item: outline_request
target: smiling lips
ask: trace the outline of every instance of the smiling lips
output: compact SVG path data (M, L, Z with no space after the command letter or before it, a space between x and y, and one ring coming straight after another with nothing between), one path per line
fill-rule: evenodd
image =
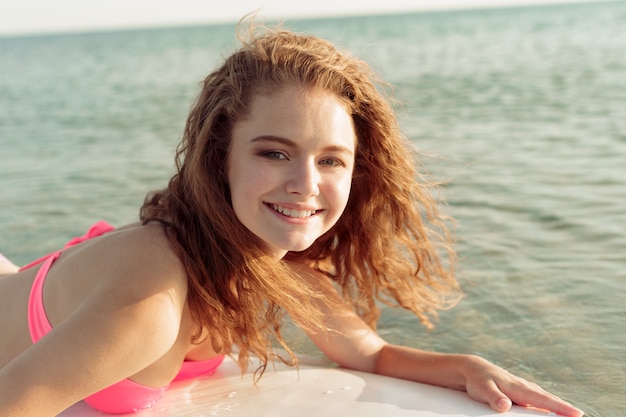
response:
M303 210L291 209L273 204L268 204L273 210L286 216L294 218L306 218L315 214L320 210Z

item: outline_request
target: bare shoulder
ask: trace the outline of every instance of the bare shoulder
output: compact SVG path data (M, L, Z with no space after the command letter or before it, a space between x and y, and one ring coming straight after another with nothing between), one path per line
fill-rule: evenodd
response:
M28 346L0 371L0 408L8 406L2 401L9 400L15 409L42 408L60 410L85 397L122 379L132 377L133 381L155 387L167 384L174 376L188 346L189 325L185 327L186 277L182 264L169 245L165 232L157 225L132 225L115 230L66 249L48 271L43 293L45 312L53 328L36 344ZM42 415L44 409L39 409L31 415Z
M160 266L166 263L173 264L171 266L182 265L173 250L170 244L163 226L155 223L145 225L135 224L125 226L110 233L108 237L113 250L121 250L121 252L127 252L138 262L146 261L153 262L160 262Z
M102 297L110 303L116 302L134 304L155 297L165 296L181 312L186 298L187 284L186 274L182 263L171 247L162 226L156 224L144 225L137 224L126 226L67 250L50 271L46 284L50 293L56 290L56 295L66 299L57 304L60 319L79 305L82 300L92 297Z
M183 264L172 248L162 226L158 224L138 225L127 226L113 233L102 241L99 254L108 265L102 267L112 270L109 279L114 281L121 280L126 284L134 284L139 288L151 287L155 289L162 287L170 287L178 289L186 289L186 276ZM107 259L113 261L108 264Z
M67 254L66 265L59 263L58 274L72 270L71 262L75 262L76 269L65 277L86 281L85 292L81 295L74 291L65 291L69 302L57 304L61 313L59 319L80 323L77 328L87 325L99 327L99 334L115 334L116 346L131 345L139 340L143 351L154 359L158 358L171 348L179 334L181 321L184 314L187 294L187 277L182 263L170 245L166 233L160 224L133 224L115 230L77 247L77 252ZM65 312L60 309L74 305ZM74 289L82 284L76 283ZM100 337L94 334L93 338Z

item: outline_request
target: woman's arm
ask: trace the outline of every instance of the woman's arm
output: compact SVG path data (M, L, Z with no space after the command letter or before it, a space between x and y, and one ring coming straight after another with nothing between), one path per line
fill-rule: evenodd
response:
M71 316L42 339L0 370L0 416L14 416L35 417L54 416L76 402L145 368L162 356L171 346L176 338L174 316L170 304L161 295L128 305L107 305L103 300L93 300Z
M513 404L525 406L531 406L552 411L564 416L578 417L583 415L583 412L552 394L548 393L537 385L511 374L507 371L475 355L457 355L433 353L387 343L379 353L376 373L465 391L475 400L489 404L494 411L507 412Z
M161 372L153 373L151 366L171 350L179 335L186 292L185 280L179 276L181 268L153 241L158 240L148 235L144 240L128 246L122 240L90 249L103 259L116 259L109 262L110 268L92 268L94 287L84 300L78 302L76 308L37 343L31 346L0 370L0 416L35 416L39 417L54 416L78 401L127 377L139 377L138 382L154 381L155 387L166 384L170 379L159 380ZM79 273L85 263L87 272L95 262L88 253L81 253L79 258L72 259L67 266L60 264L54 274Z
M504 412L510 409L512 403L546 409L565 416L580 417L583 413L566 402L545 391L535 384L513 375L501 368L479 357L472 355L435 353L387 343L365 324L356 313L342 302L331 281L325 276L309 267L295 264L290 265L304 278L325 294L327 299L333 303L332 312L327 305L319 306L327 311L328 317L326 324L328 331L323 333L307 331L314 343L331 359L342 367L466 391L475 400L487 403L496 411Z

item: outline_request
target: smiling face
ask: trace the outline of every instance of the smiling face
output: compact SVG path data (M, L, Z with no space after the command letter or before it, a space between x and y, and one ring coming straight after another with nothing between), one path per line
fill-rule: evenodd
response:
M345 104L333 93L320 89L295 86L288 86L266 95L260 94L253 98L248 115L233 126L227 172L233 209L241 222L251 231L265 242L269 251L280 258L288 251L300 251L306 249L320 236L331 228L339 218L348 201L354 164L356 137L352 120Z

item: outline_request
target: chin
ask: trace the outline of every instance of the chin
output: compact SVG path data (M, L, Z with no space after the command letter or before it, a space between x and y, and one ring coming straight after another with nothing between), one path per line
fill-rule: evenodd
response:
M284 250L287 252L301 252L306 250L312 246L313 242L309 243L306 243L290 245Z
M299 252L304 251L309 248L315 243L315 239L306 239L302 240L298 239L299 240L290 240L276 241L272 244L270 241L268 244L268 248L271 253L280 253L295 252Z

